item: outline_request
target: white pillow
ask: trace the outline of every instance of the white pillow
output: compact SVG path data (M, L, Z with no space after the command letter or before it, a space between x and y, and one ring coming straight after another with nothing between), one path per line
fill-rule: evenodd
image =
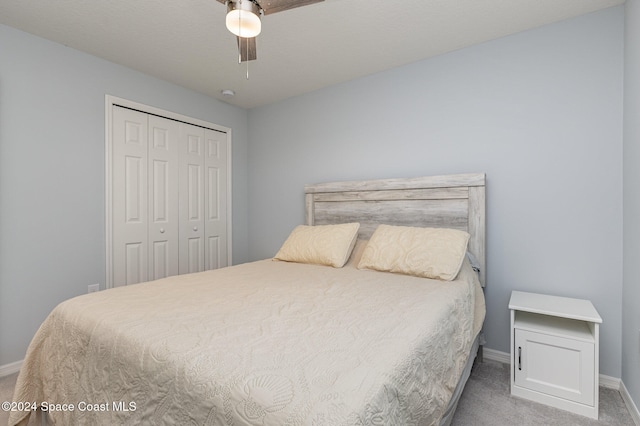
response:
M468 242L470 235L464 231L445 228L426 228L379 225L365 248L358 266L359 269L370 269L449 281L454 280L460 269L465 256Z
M274 259L292 262L327 265L340 268L347 262L356 241L360 224L355 222L345 224L312 226L300 225L293 230L276 255Z

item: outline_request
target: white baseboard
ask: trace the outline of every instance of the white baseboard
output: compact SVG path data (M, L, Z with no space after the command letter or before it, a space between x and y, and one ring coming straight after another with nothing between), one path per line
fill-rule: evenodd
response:
M21 360L12 363L0 366L0 377L4 377L18 372L22 366L23 360Z
M510 364L511 361L510 354L505 352L500 351L484 347L483 350L483 356L485 359L499 362L507 364Z
M637 407L630 395L626 387L622 381L620 383L620 393L624 401L626 406L629 411L634 422L636 426L640 426L640 412Z
M622 382L621 379L601 374L599 376L599 385L603 387L620 391Z

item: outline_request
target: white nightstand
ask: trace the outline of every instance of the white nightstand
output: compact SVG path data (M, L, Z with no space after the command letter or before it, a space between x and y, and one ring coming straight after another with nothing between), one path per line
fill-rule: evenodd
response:
M602 319L590 301L585 300L514 291L508 304L511 311L511 394L597 419L598 415L599 360L599 325Z

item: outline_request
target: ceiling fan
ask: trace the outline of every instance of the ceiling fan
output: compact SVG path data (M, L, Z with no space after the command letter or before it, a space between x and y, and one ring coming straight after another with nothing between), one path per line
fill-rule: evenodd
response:
M231 32L237 36L240 61L243 62L257 59L256 44L256 36L261 32L261 25L260 16L279 12L324 1L325 0L217 0L227 6L226 26Z

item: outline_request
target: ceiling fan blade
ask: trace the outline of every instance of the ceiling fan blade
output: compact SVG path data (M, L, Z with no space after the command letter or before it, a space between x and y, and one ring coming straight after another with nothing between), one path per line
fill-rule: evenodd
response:
M257 2L263 10L265 15L284 11L295 8L312 4L324 1L325 0L257 0Z
M257 59L256 38L249 38L237 37L238 46L241 62L251 61Z

